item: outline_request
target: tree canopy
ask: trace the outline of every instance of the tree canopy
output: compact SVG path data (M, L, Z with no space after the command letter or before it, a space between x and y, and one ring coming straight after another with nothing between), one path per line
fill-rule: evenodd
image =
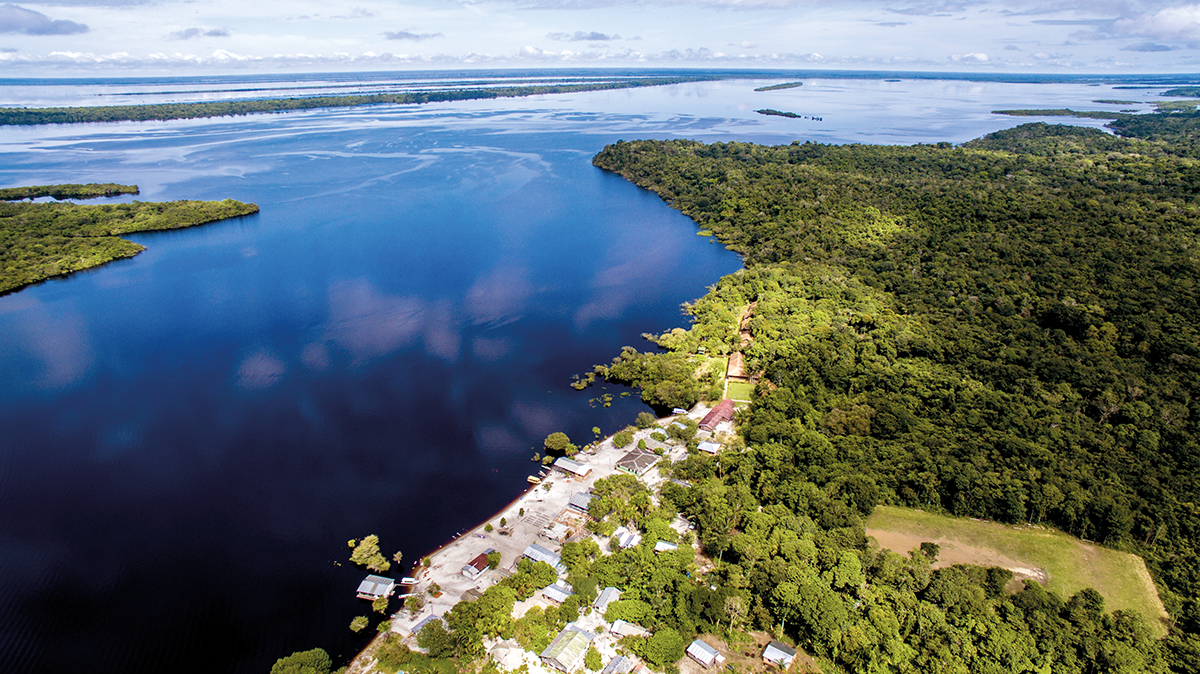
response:
M624 352L604 374L649 390L676 383L675 364L734 347L742 308L756 300L746 367L761 377L742 427L747 453L689 458L674 473L694 486L664 488L664 499L693 517L706 550L735 562L752 597L751 620L783 624L806 644L853 670L896 669L902 661L960 663L964 671L979 671L997 647L1015 654L1005 671L1024 671L1052 661L1068 670L1102 660L1109 671L1200 669L1200 564L1196 560L1200 466L1194 400L1200 388L1200 260L1194 244L1200 234L1200 168L1192 142L1200 117L1177 113L1116 120L1123 138L1092 129L1031 123L966 143L895 147L799 143L783 146L683 141L622 142L605 148L593 162L655 192L746 259L746 269L721 279L705 297L688 306L694 323L688 332L656 339L666 353ZM906 505L1014 523L1043 523L1145 556L1174 621L1163 652L1149 639L1144 615L1097 614L1089 597L1060 603L1031 586L1010 599L992 592L987 571L928 569L928 561L868 551L860 519L878 503ZM961 639L967 615L990 624L990 637ZM636 377L613 371L636 360Z

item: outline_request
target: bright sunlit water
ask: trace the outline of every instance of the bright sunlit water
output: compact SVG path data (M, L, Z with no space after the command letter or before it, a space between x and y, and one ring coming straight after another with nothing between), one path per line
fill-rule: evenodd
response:
M1122 91L1076 83L1020 84L943 80L886 82L881 79L809 80L799 89L754 94L753 88L781 80L721 81L656 88L411 107L386 106L186 121L0 129L0 186L78 182L137 183L143 200L232 198L261 205L258 215L187 230L131 236L149 249L135 258L0 296L0 669L6 672L267 672L276 657L321 646L342 664L368 641L346 627L369 607L353 597L363 573L348 565L346 540L374 532L409 563L512 501L537 467L528 459L549 432L564 430L579 443L624 426L641 408L634 395L606 409L588 402L605 390L573 391L569 378L613 357L626 343L648 348L639 336L685 323L678 306L741 265L736 256L695 233L694 225L656 197L591 166L591 156L616 139L688 137L708 141L901 143L963 141L1029 120L991 115L992 109L1018 107L1113 109L1092 99L1155 100L1152 90ZM0 105L87 104L125 92L176 91L196 83L163 80L137 83L1 83ZM760 116L758 107L790 111L820 120ZM208 79L208 89L234 89L242 80Z

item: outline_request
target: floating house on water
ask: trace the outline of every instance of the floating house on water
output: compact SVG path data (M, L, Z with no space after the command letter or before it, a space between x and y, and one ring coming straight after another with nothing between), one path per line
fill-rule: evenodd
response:
M360 584L357 591L358 598L371 600L373 601L382 597L391 595L394 591L397 585L394 579L373 575L368 575Z

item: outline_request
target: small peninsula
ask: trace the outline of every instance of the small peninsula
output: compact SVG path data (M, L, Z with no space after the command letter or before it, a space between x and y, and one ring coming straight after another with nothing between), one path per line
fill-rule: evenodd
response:
M98 266L117 259L131 257L146 249L142 245L120 238L120 234L185 228L258 212L258 206L228 199L221 201L140 202L92 205L17 201L48 196L58 199L79 199L138 193L137 186L84 184L7 188L0 195L0 263L0 295L50 278Z

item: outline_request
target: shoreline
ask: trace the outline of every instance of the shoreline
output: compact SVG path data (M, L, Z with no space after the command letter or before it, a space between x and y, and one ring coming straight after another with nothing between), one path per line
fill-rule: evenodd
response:
M570 458L587 466L592 470L584 477L570 475L552 466L542 466L547 473L540 484L531 485L500 510L418 560L410 576L418 580L407 591L425 593L426 604L414 614L404 607L390 613L391 629L376 635L347 665L347 674L364 674L372 670L375 660L370 654L387 635L397 633L406 641L416 641L412 628L432 616L442 616L473 590L480 592L515 570L527 546L534 543L558 552L565 541L578 540L588 517L581 513L573 514L568 502L574 493L590 491L595 482L624 471L616 467L617 461L636 448L639 440L645 440L648 448L664 450L661 460L677 460L687 453L685 446L653 440L649 437L680 417L687 417L699 421L710 408L700 403L686 414L661 417L653 427L635 430L633 442L619 449L612 441L616 433L604 437ZM472 580L461 573L461 568L486 548L501 552L501 564L495 569L487 569ZM654 490L666 479L656 471L657 461L637 478ZM549 539L544 534L548 528L562 524L570 533L560 540ZM439 585L442 594L435 598L426 593L432 582ZM484 529L488 524L494 525L491 533ZM431 563L427 568L422 562L427 557ZM505 518L506 526L498 525Z

